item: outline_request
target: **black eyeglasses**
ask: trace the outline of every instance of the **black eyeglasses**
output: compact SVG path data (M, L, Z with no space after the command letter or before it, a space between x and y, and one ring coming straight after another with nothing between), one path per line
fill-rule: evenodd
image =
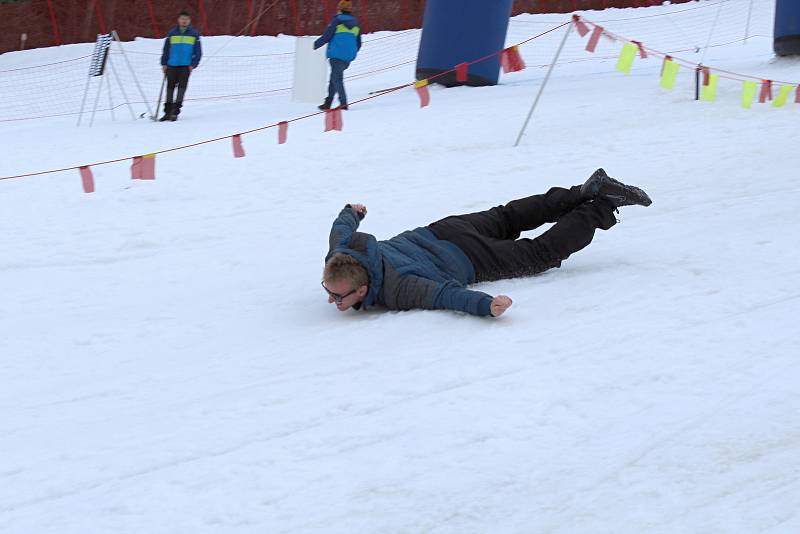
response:
M340 295L331 291L325 286L324 281L320 283L327 293L333 298L335 303L340 304L343 300L356 292L356 288L343 295Z

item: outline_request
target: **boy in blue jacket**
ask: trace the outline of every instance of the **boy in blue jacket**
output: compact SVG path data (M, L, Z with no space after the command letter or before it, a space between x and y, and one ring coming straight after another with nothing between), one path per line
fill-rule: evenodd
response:
M481 212L447 217L428 226L405 232L387 241L377 241L374 236L356 231L367 212L366 206L355 204L345 206L333 224L322 282L330 303L335 303L340 311L381 305L391 310L428 309L450 309L480 316L500 316L511 306L512 300L506 295L493 296L464 287L473 283L533 275L561 265L562 261L590 243L596 229L608 230L617 222L613 212L622 206L635 205L650 206L651 198L639 188L624 184L608 176L603 169L598 169L583 185L566 188L553 187L546 194L527 197ZM534 229L546 223L556 224L535 239L519 238L521 232Z
M330 62L331 72L327 97L322 105L317 107L321 110L330 109L335 95L339 95L340 108L346 110L348 106L343 77L344 72L355 58L361 47L361 31L357 20L352 14L352 0L341 0L338 4L339 13L332 20L321 37L315 41L314 46L315 50L328 43L326 55Z
M164 106L164 114L160 121L176 121L182 107L184 97L192 70L198 66L202 56L202 51L199 33L191 25L190 14L186 11L180 11L177 21L177 25L170 30L165 40L161 60L162 70L167 79L167 93ZM173 95L177 85L177 97L173 100Z

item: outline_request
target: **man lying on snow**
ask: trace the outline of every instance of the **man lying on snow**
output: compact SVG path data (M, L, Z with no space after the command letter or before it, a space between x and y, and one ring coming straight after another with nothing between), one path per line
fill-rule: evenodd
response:
M377 241L374 236L356 231L367 212L366 206L355 204L345 206L333 224L322 284L332 302L341 311L381 305L391 310L428 309L450 309L481 316L500 316L512 305L512 299L503 295L495 297L463 287L469 284L532 275L560 266L561 262L590 243L597 228L608 230L617 222L613 212L622 206L633 205L650 206L651 198L640 189L620 182L608 176L603 169L598 169L584 184L567 189L554 187L545 194L519 199L483 212L448 217L424 227L405 232L387 241ZM535 239L519 239L520 233L554 221L554 226Z

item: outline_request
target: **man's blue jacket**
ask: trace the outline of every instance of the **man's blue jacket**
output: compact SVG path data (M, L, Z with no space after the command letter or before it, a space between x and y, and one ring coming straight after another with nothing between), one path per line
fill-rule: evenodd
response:
M364 309L378 304L392 310L407 310L415 308L456 310L479 316L491 316L490 309L492 297L484 293L467 289L463 286L475 282L474 267L464 252L452 242L438 239L427 227L405 232L389 240L379 242L371 234L356 232L363 215L357 214L348 204L333 223L329 241L329 250L325 261L338 252L354 256L369 274L369 290L361 305Z
M326 54L327 58L337 59L349 62L354 60L361 47L361 31L356 18L352 15L348 13L340 13L333 18L321 37L316 40L314 44L314 50L328 43Z
M198 66L202 56L202 49L200 39L200 35L190 24L184 32L181 32L179 26L175 25L166 36L161 59L161 65L170 67L191 66L195 68Z

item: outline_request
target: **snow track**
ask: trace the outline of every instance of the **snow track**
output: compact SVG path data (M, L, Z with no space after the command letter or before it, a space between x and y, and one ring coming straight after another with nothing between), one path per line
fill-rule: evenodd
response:
M77 171L0 182L0 296L0 532L15 534L227 532L312 533L794 534L800 531L800 409L797 316L800 306L797 123L800 105L739 107L739 84L721 82L717 103L694 103L690 75L682 75L674 93L658 89L659 60L637 61L630 77L614 72L617 46L602 42L595 57L581 51L584 42L570 38L566 64L558 66L520 149L510 148L545 70L531 67L493 88L432 89L431 107L420 110L413 90L375 99L344 113L344 132L322 134L322 119L291 124L287 145L277 146L274 132L244 136L246 158L234 159L228 142L158 156L155 182L130 181L127 162L94 168L97 193L83 195ZM450 214L478 210L558 185L580 184L598 166L650 193L653 206L622 208L619 223L557 269L536 277L479 285L483 292L512 295L515 304L499 321L428 311L340 313L327 303L319 282L331 221L347 201L370 206L361 228L383 239ZM190 102L174 125L99 118L94 128L75 129L73 117L2 125L2 175L136 154L239 131L307 112L309 107L274 97L240 102ZM675 51L705 40L715 6L683 13L686 5L585 14L615 32ZM796 61L774 61L769 38L755 36L747 42L709 48L707 64L754 75L799 79ZM723 43L744 28L745 0L730 0L712 43ZM412 66L349 83L353 96L411 80ZM64 60L64 47L2 56L0 66ZM288 42L263 38L225 48L232 53L284 52ZM563 21L550 15L515 18L509 41L530 28ZM755 35L770 34L772 2L759 2L752 25ZM546 44L523 51L530 65L552 54L558 35Z

